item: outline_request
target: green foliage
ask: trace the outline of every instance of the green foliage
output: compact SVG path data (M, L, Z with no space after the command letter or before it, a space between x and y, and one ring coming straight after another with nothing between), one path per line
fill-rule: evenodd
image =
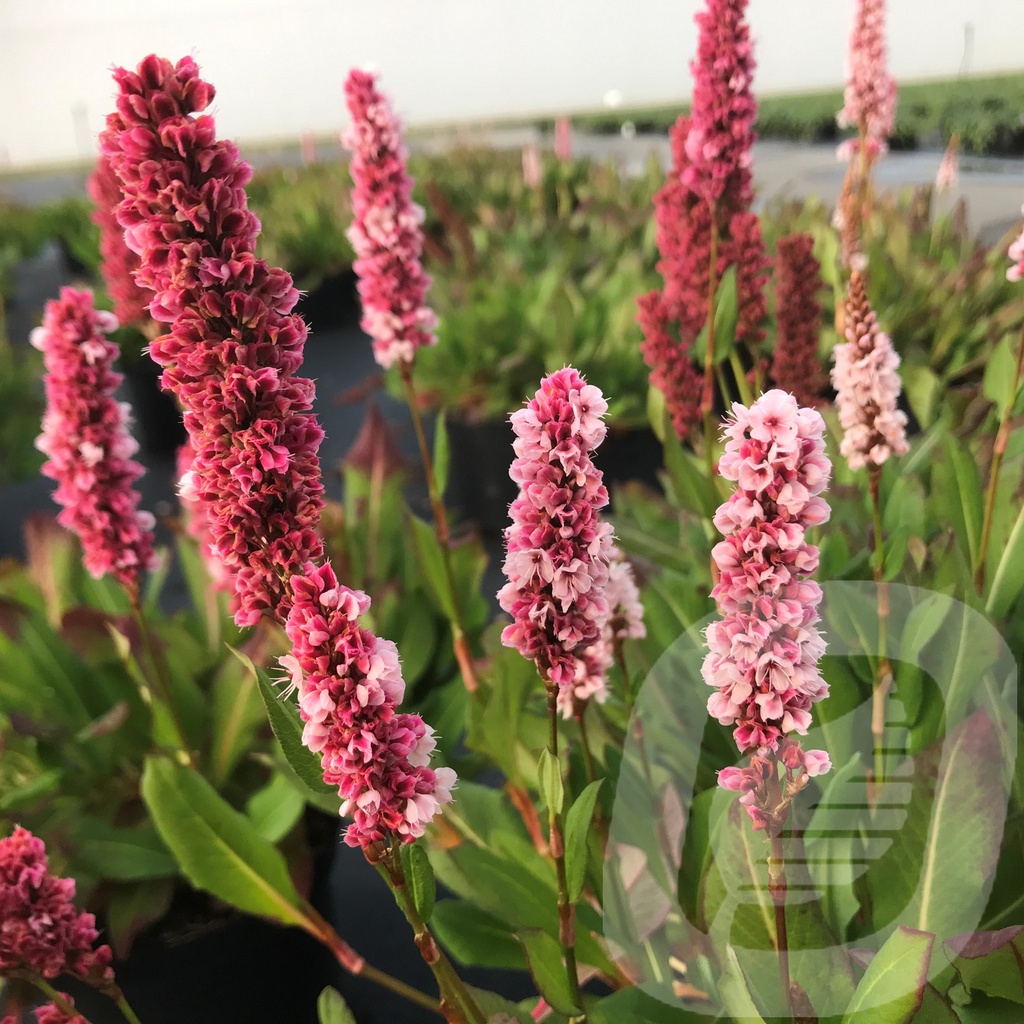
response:
M1024 153L1024 136L1017 116L1024 103L1024 85L1017 74L916 83L900 83L892 148L905 149L940 145L957 132L964 152L1000 155ZM756 129L760 138L813 142L834 142L842 135L836 123L836 115L843 105L842 91L838 89L815 93L760 97ZM686 106L678 104L661 108L624 109L575 117L573 126L583 131L618 133L622 124L630 121L638 131L665 133Z

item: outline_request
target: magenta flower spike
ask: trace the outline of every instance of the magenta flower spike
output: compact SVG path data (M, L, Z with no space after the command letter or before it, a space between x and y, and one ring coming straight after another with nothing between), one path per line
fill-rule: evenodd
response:
M837 393L836 402L844 435L839 449L853 471L867 466L877 469L893 454L902 455L909 451L905 431L907 416L897 408L902 387L898 371L900 360L887 334L881 331L868 299L862 274L855 270L851 275L845 313L845 343L835 346L832 381Z
M706 10L697 13L698 53L691 65L694 86L689 128L685 145L689 163L682 173L682 181L707 203L715 203L726 217L748 210L752 199L751 182L752 149L757 106L752 90L753 76L756 65L746 19L747 0L707 0Z
M344 86L352 125L344 140L352 152L350 167L354 185L352 196L354 220L347 234L357 256L354 266L363 307L362 327L372 339L375 359L385 370L397 362L411 364L419 347L435 344L436 317L424 301L431 281L421 266L423 210L411 200L412 180L408 175L401 126L387 98L378 90L374 74L353 69Z
M603 416L608 406L598 388L587 384L575 369L568 367L546 376L533 399L510 417L516 437L510 475L521 491L509 509L513 524L505 530L506 552L504 571L509 581L497 595L502 608L514 618L502 633L502 642L536 663L546 683L559 692L576 686L580 656L599 641L609 610L606 592L612 541L610 524L600 521L598 512L609 500L600 472L590 458L606 434Z
M771 365L771 379L779 388L792 394L803 407L819 405L825 375L818 351L823 308L817 296L823 285L820 265L813 253L813 237L804 233L795 233L781 237L776 244L776 317L778 328Z
M75 881L51 875L44 843L19 825L11 835L0 840L0 975L25 972L51 980L65 973L114 995L119 995L111 966L112 952L107 944L93 948L98 936L93 914L81 912L74 906Z
M724 725L732 725L740 752L753 754L749 767L725 769L718 779L722 787L743 792L742 802L755 827L774 833L784 820L789 801L806 779L828 770L831 765L824 751L805 751L789 733L807 734L813 704L827 696L828 688L817 667L826 643L816 627L821 590L810 577L818 567L818 549L805 540L805 529L827 521L831 509L819 493L827 486L832 466L824 451L824 421L814 409L801 408L791 394L772 389L747 408L737 403L725 428L726 448L719 464L720 475L738 485L728 501L718 509L713 522L726 537L711 552L719 578L712 592L723 618L707 627L707 653L701 673L714 692L708 700L708 713ZM786 802L780 805L776 770L780 762L787 772Z
M855 20L849 41L847 80L844 97L844 106L837 116L839 127L854 127L864 134L868 148L868 158L872 159L885 152L894 129L897 94L897 83L887 70L885 15L885 0L856 0ZM840 156L845 158L858 150L860 142L859 138L846 141L841 148Z
M145 469L131 458L139 446L129 432L130 409L113 397L122 377L111 368L120 351L105 335L118 327L114 314L94 310L92 292L63 288L59 299L48 302L43 325L32 332L31 343L44 353L46 408L36 446L49 457L42 472L59 483L53 497L63 508L57 520L77 535L82 543L84 565L96 579L112 572L125 587L136 590L142 570L155 567L152 531L156 521L150 513L138 510L140 496L133 486Z
M214 119L202 113L215 94L189 56L175 64L151 55L134 72L117 69L117 111L109 117L100 142L125 193L117 212L128 246L141 257L135 281L156 293L149 310L154 319L169 325L168 333L151 343L150 354L164 368L162 383L180 402L193 451L192 482L206 511L213 550L233 580L236 623L253 626L266 613L284 620L290 607L289 580L323 555L316 529L324 501L317 451L323 434L311 410L314 394L313 381L297 376L308 328L300 317L291 313L299 295L288 274L256 258L253 250L260 223L248 209L244 188L252 173L232 143L216 139Z
M449 803L456 778L451 768L430 769L429 761L436 742L432 729L417 715L396 712L405 690L396 646L358 625L371 604L366 594L340 585L330 565L308 565L303 574L292 579L293 603L285 626L293 651L280 659L298 693L304 745L320 755L326 783L337 786L343 802L340 813L354 817L345 835L345 843L365 849L383 841L413 842L444 803Z
M96 167L87 184L88 194L97 206L91 217L100 230L101 271L108 292L114 304L114 313L121 325L140 325L148 320L148 306L153 293L136 284L134 275L139 266L139 257L125 245L124 231L117 219L117 208L122 200L120 181L111 166L109 156L101 154Z
M639 298L638 320L645 337L641 351L651 371L651 382L663 393L677 436L684 441L701 418L703 375L692 363L692 348L707 319L713 268L716 289L729 267L735 267L739 315L735 339L755 354L764 337L766 271L768 266L758 218L749 211L752 200L752 150L757 106L752 89L755 61L745 17L747 0L707 0L706 9L696 15L699 35L698 54L691 66L694 88L691 114L680 118L669 133L673 160L665 185L654 198L659 259L658 268L665 286Z

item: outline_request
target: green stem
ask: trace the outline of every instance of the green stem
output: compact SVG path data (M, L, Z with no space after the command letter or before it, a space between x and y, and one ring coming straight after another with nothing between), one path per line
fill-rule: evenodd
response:
M70 1018L76 1016L80 1017L89 1024L83 1013L71 1004L66 997L40 976L33 974L24 976L30 983L45 995L47 999L51 1002Z
M453 637L453 649L467 690L474 693L478 684L467 637L465 632L453 567L447 513L436 479L432 458L423 426L410 363L402 363L401 372L422 462L432 509L435 532L441 551L451 603L450 625Z
M139 1019L123 994L123 992L115 1001L122 1014L130 1024L141 1024Z
M564 960L570 991L574 1004L580 1009L581 1013L572 1017L570 1021L585 1024L586 1017L578 974L575 946L575 907L569 897L565 862L564 839L564 829L561 811L553 807L549 811L550 849L555 861L558 891L557 902L559 925L559 940ZM549 679L543 678L547 692L549 720L550 725L548 750L557 765L558 761L558 729L557 688Z
M376 866L414 932L416 945L435 977L441 998L441 1012L451 1024L486 1024L486 1017L444 953L437 943L427 924L422 919L406 886L397 847L394 847Z
M732 367L741 401L748 406L753 405L754 397L745 374L738 352L734 349L730 353L730 363ZM754 369L757 377L758 390L760 391L760 370ZM755 369L757 364L755 361Z
M596 779L595 764L590 746L587 727L585 719L587 709L590 704L589 700L584 702L575 716L580 734L584 762L588 783L593 783Z
M776 930L776 945L780 985L789 1017L793 1018L787 925L785 908L787 892L787 880L785 872L785 860L784 847L780 836L773 836L771 840L771 852L768 863L769 873L769 891L773 901Z
M1000 423L994 444L987 491L982 532L975 575L975 586L979 594L983 593L986 572L985 565L991 534L1001 463L1007 447L1010 433L1011 419L1024 369L1024 335L1021 336L1013 383L1008 401L1001 414Z
M154 685L158 699L166 711L176 738L180 756L184 758L186 764L194 764L191 748L185 731L172 698L173 689L165 658L155 642L143 612L137 588L126 588L132 611L133 619L138 629L150 668L150 680Z
M881 469L873 465L869 470L869 487L872 504L874 541L874 560L873 573L878 593L878 646L872 700L871 726L874 751L874 769L873 792L877 800L878 790L886 779L884 741L887 696L893 682L891 665L887 656L887 624L889 613L889 602L888 587L884 580L884 537L880 496Z
M347 971L355 976L366 978L413 1003L440 1015L440 1009L436 1000L405 982L369 964L339 936L332 926L310 905L306 904L302 910L306 919L303 925L305 930L330 950L339 964Z

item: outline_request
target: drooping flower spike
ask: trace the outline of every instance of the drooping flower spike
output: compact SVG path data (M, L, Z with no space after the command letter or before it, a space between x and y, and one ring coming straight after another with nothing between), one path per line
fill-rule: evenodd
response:
M353 69L344 86L352 125L344 140L352 152L350 167L354 185L352 197L354 220L347 234L356 254L355 268L363 309L362 328L372 337L375 360L385 369L398 362L411 363L419 347L435 344L436 317L424 301L430 280L421 266L423 210L411 200L412 181L407 172L407 157L400 124L387 98L379 91L374 74Z
M132 457L139 447L129 432L130 411L114 397L122 376L111 369L120 349L105 336L118 326L114 315L94 309L92 293L63 287L59 299L48 302L43 325L32 332L31 343L44 354L46 407L37 447L49 457L42 472L59 483L54 498L63 508L57 520L77 535L82 543L84 565L95 578L112 572L126 587L137 588L141 571L154 567L153 533L154 516L137 508L141 497L133 486L145 471Z
M772 831L781 825L790 800L807 779L831 767L823 751L805 751L790 733L806 734L811 722L811 706L829 693L817 667L826 645L816 626L821 590L810 577L817 569L818 549L806 541L805 530L828 520L830 509L820 494L827 484L832 466L824 451L824 422L816 410L800 407L792 395L772 389L747 408L736 403L724 431L727 446L719 464L720 475L738 485L728 501L718 508L713 522L725 538L711 551L719 579L712 592L723 618L707 627L708 653L702 666L703 679L715 690L708 702L709 713L724 725L731 725L740 752L753 754L749 767L722 771L719 785L744 792L744 805L756 828ZM776 775L779 763L786 769L788 786L781 797Z
M855 270L851 275L845 309L844 327L847 342L835 346L832 381L837 393L836 402L844 434L839 450L853 471L866 466L878 468L893 454L902 455L909 451L905 431L907 417L897 406L902 387L898 371L900 360L887 334L881 331L868 299L862 272Z
M134 72L117 69L117 111L109 117L100 144L122 186L124 198L117 212L128 246L140 256L136 282L156 293L149 309L153 319L170 325L168 333L152 342L149 353L164 368L162 383L180 402L193 451L192 482L207 514L212 547L233 580L236 623L251 626L267 613L285 619L291 600L287 582L309 562L322 558L322 544L316 532L324 497L317 452L323 433L311 411L313 382L297 376L307 331L303 320L291 312L299 295L289 275L256 258L253 250L260 223L248 209L244 188L252 173L231 142L217 140L213 118L201 114L215 94L189 56L175 64L151 55Z
M71 975L117 997L119 993L111 966L112 952L107 945L94 946L98 937L93 915L78 911L74 905L75 881L57 877L51 874L44 843L25 828L18 826L9 837L0 839L0 976L18 973L53 979L62 974Z
M443 805L450 801L456 774L449 768L430 769L429 762L436 743L432 729L417 715L396 712L405 690L396 646L358 625L371 606L368 596L339 583L330 565L309 566L291 582L294 601L285 626L293 651L280 659L299 695L300 714L304 722L303 743L321 757L325 782L338 787L342 802L341 813L354 818L345 835L345 843L365 849L382 841L413 842Z
M526 407L512 414L515 456L509 473L521 491L509 509L513 524L505 530L506 554L504 569L508 582L497 595L502 608L514 618L502 633L502 642L536 663L545 680L560 691L577 683L578 656L597 643L608 615L607 586L612 539L610 524L601 521L597 512L608 503L608 494L590 456L606 435L603 416L608 406L598 388L587 384L575 369L568 367L546 376L536 394Z

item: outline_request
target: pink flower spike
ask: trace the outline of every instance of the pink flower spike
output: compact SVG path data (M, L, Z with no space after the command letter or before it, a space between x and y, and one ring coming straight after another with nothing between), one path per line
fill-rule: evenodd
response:
M599 390L587 384L575 369L567 367L546 377L532 401L510 417L516 438L510 476L520 485L520 493L509 509L513 524L505 530L506 552L504 570L510 582L498 594L500 606L514 618L503 632L501 641L537 664L547 683L571 695L563 698L563 710L578 686L589 696L598 693L603 683L603 654L581 661L600 640L609 614L607 587L612 544L610 524L600 522L598 513L609 497L590 455L603 439L606 429L602 419L607 406Z
M155 567L152 531L156 521L150 513L136 510L141 498L133 485L144 473L143 467L131 457L138 448L128 429L130 422L129 409L114 398L122 377L111 368L120 350L104 336L118 325L112 314L94 310L92 292L63 288L59 299L48 302L43 325L32 333L32 344L43 352L47 371L45 385L47 403L37 447L49 457L42 472L59 483L54 498L63 508L57 521L77 534L82 544L84 565L96 579L111 572L128 588L137 588L141 571Z
M112 954L108 945L94 947L98 934L92 914L80 913L74 905L75 882L51 875L44 843L19 825L9 837L0 840L0 976L23 971L49 980L66 973L108 992L119 995L111 966Z
M941 161L936 176L935 187L937 192L941 194L956 187L959 181L958 138L955 133L949 143Z
M370 607L368 596L340 584L329 563L318 567L311 563L290 582L294 600L285 626L293 651L280 660L287 676L298 685L300 717L306 724L302 741L320 756L326 783L337 786L342 802L341 813L354 818L345 835L346 844L365 848L382 841L413 842L450 797L456 777L452 769L428 767L436 743L432 730L417 716L396 711L405 689L396 647L358 624Z
M1007 270L1007 279L1012 282L1020 281L1024 275L1024 229L1020 235L1008 248L1008 257L1015 264Z
M317 452L323 433L311 411L314 382L297 376L308 328L292 310L299 296L290 277L253 254L260 223L248 209L244 188L252 174L233 143L217 140L213 118L203 113L215 94L190 56L173 64L151 54L133 71L116 69L117 111L109 116L100 146L121 183L124 198L117 213L128 246L140 256L136 283L156 293L149 308L153 319L169 324L168 333L150 343L150 354L163 369L162 384L180 403L193 452L189 492L205 509L210 549L233 582L235 622L254 626L266 613L284 620L291 602L287 583L308 561L322 558L322 543L316 532L323 504L323 489Z
M868 466L878 469L892 454L903 455L909 450L905 435L906 415L897 408L902 387L898 371L900 360L887 334L881 331L869 302L862 273L855 270L851 275L846 303L845 326L846 343L835 346L832 381L837 393L836 400L840 423L845 432L839 449L853 471Z
M361 326L372 338L375 359L385 370L397 362L412 363L419 347L435 344L436 315L424 304L430 280L421 267L423 210L411 201L412 179L408 176L401 127L388 99L378 90L374 74L353 69L344 86L352 126L343 141L353 151L350 167L354 185L352 196L354 220L347 234L356 252L355 268L364 313Z
M723 724L734 726L734 737L742 753L754 753L748 768L725 768L718 777L720 786L745 793L742 801L757 829L779 829L789 801L808 778L828 770L828 756L817 750L805 754L787 732L807 733L811 706L828 694L817 665L826 645L816 626L821 589L807 579L817 568L818 550L805 541L805 529L827 519L828 507L818 495L827 485L832 466L824 452L824 421L814 409L800 407L793 395L772 389L747 408L736 404L724 431L727 446L719 464L720 475L739 484L730 499L718 509L713 521L726 538L712 550L719 578L712 592L723 617L707 629L708 653L701 668L704 679L715 691L708 700L708 712ZM767 784L782 764L787 776L786 803L778 804L778 788Z
M868 147L868 157L872 160L884 152L894 129L897 94L896 82L886 68L885 0L857 0L853 30L850 34L844 107L837 115L839 127L854 127L865 134ZM859 139L847 140L844 145L851 154L859 149Z

